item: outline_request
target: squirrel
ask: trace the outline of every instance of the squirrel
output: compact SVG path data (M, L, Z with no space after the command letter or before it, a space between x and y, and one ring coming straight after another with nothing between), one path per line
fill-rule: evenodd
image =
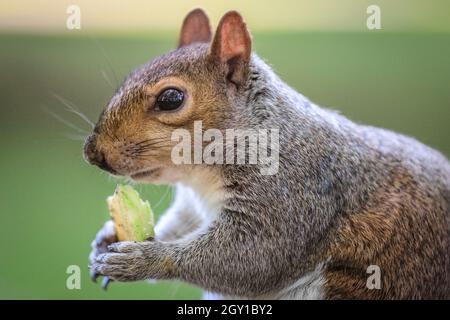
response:
M177 49L152 60L132 72L124 81L101 114L92 134L85 141L84 152L85 160L114 175L124 176L141 183L166 184L175 186L175 199L155 226L155 239L142 242L117 242L112 221L108 221L96 236L90 256L91 277L106 276L116 281L163 280L178 279L202 288L206 298L303 299L450 299L450 163L442 154L410 137L386 130L354 123L336 112L319 107L283 82L262 59L252 52L252 39L242 16L236 11L227 12L220 20L216 32L212 34L208 17L202 9L195 9L184 18ZM261 175L260 165L238 164L174 164L170 155L175 143L170 136L177 127L193 132L194 121L202 120L204 129L215 128L223 132L229 128L279 128L279 165L277 174ZM375 288L368 283L371 265L379 269L379 283Z

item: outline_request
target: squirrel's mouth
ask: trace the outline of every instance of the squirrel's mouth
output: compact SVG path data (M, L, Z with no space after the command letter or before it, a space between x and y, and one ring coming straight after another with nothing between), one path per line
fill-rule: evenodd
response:
M135 173L130 174L130 177L134 180L141 180L152 176L158 171L162 168L160 167L154 167L156 168L146 169L148 170L139 171Z

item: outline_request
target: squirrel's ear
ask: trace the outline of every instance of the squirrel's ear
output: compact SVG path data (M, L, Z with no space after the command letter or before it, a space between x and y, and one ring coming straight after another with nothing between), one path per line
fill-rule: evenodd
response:
M230 11L225 14L220 21L215 35L210 48L210 58L222 64L226 65L227 69L227 79L231 82L238 86L244 81L246 75L251 54L251 37L242 16L237 11Z
M178 47L189 45L193 43L200 42L204 42L208 43L211 39L211 29L208 17L202 9L198 8L189 12L185 18L183 22L179 39Z

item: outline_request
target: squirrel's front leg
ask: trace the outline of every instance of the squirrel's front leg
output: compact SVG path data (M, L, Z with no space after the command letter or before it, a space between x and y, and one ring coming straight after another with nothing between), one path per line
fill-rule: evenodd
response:
M131 242L120 242L109 246L110 252L98 256L92 268L98 273L119 281L130 281L143 280L148 278L163 279L180 279L197 285L209 291L236 296L254 297L271 291L280 284L281 270L278 259L280 255L276 252L270 235L261 236L264 231L258 224L254 225L243 216L237 217L229 215L218 219L207 232L188 242L172 242L148 241L139 243Z

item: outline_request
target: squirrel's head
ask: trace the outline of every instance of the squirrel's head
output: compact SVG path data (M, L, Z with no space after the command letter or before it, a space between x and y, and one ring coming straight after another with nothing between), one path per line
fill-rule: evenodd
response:
M85 157L88 162L116 175L130 177L135 180L154 182L175 182L193 169L186 166L175 165L171 160L172 148L178 143L170 138L174 130L182 128L190 131L193 137L194 121L202 120L203 130L210 128L224 129L226 120L230 118L233 106L240 101L240 92L245 86L248 77L251 52L251 40L250 35L240 14L234 11L226 13L222 18L213 39L208 18L202 9L195 9L188 14L183 23L177 49L150 61L130 74L103 111L92 135L87 138L84 148Z

